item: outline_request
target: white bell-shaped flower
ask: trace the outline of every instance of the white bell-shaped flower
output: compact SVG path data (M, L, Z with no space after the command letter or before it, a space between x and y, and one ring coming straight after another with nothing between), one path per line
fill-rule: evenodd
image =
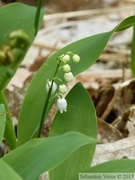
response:
M57 107L60 112L63 113L64 110L66 113L67 109L67 103L66 99L62 97L62 98L59 97L57 101Z
M70 59L70 56L67 54L63 56L62 59L65 63L68 63Z
M52 81L47 81L46 86L46 87L47 93L51 87ZM51 94L54 94L57 88L57 85L54 81L53 83L52 90Z
M67 72L69 73L65 73L64 76L65 81L70 82L72 81L74 77L72 73L73 72Z
M73 60L76 64L77 63L80 61L80 56L76 54L74 54L73 56Z
M63 64L63 69L65 73L67 73L71 71L71 67L67 64L65 64L64 66Z
M67 86L64 84L63 84L59 86L59 91L62 95L63 94L67 92Z

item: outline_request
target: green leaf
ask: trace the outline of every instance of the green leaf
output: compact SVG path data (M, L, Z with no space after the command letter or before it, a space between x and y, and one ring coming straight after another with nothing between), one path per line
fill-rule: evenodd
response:
M0 22L2 26L2 28L0 30L0 40L1 38L0 45L2 45L8 43L8 37L9 33L15 30L21 29L25 29L30 34L31 38L31 41L34 37L34 19L36 10L37 9L20 3L13 3L2 7L0 10Z
M84 171L80 171L80 173L96 173L94 174L99 173L135 173L135 160L127 159L122 159L118 160L114 160L100 164L96 166L90 168ZM72 180L74 180L78 179L78 175L77 175L73 177Z
M29 87L24 100L21 110L18 127L18 139L19 145L20 145L31 139L39 127L39 123L41 118L44 104L45 101L47 96L47 92L45 90L45 85L48 78L52 78L54 74L57 65L56 60L59 56L69 51L73 51L72 52L77 54L81 57L81 61L77 64L76 64L72 62L70 64L73 74L76 75L80 73L90 67L98 58L99 57L110 38L115 31L119 31L129 27L135 25L135 16L131 16L131 17L125 20L112 30L112 31L88 37L81 40L75 42L69 45L58 51L49 58L43 66L42 66L33 79ZM59 78L63 79L63 74L61 70L58 74ZM49 107L51 108L51 103L50 101Z
M126 29L135 25L135 16L131 16L129 17L124 20L117 26L116 27L114 30L116 32L118 32Z
M51 128L50 136L54 136L57 135L62 134L69 131L77 131L82 133L88 136L95 138L97 137L97 127L95 109L93 103L88 94L84 88L81 84L82 83L79 83L75 85L67 96L67 104L68 104L67 108L67 112L62 114L59 111L56 116L57 117L55 117L52 125ZM94 144L84 146L79 149L72 154L67 160L55 169L50 172L50 178L51 180L56 179L60 179L69 180L73 175L77 174L83 169L87 169L90 165L94 155L95 149L96 144L92 143Z
M3 104L0 104L0 146L1 144L3 139L5 127L6 117L5 109Z
M26 49L22 49L21 54L14 64L14 67L12 68L8 67L10 66L5 66L3 69L3 66L0 66L0 75L1 73L0 82L0 90L4 90L4 89L14 74L16 70L20 64L26 53L28 49L32 43L34 39L34 23L36 12L36 8L31 6L26 5L19 3L14 3L7 5L0 8L0 24L2 28L0 28L0 46L2 46L6 44L9 44L9 34L13 31L17 30L22 29L28 33L30 37L30 42ZM42 11L40 19L40 26L42 21L43 15L43 11Z
M44 172L45 172L54 168L64 161L70 155L76 150L80 147L85 145L88 144L96 143L97 141L96 139L92 138L89 137L80 133L74 132L69 132L71 133L66 133L62 135L48 138L41 139L34 139L19 147L14 150L2 158L6 162L22 177L26 180L34 180L38 179L39 175Z
M15 31L13 30L24 29L30 36L30 42L29 46L33 42L34 38L34 23L36 11L36 8L32 7L19 3L14 3L7 5L0 8L0 24L2 28L0 28L0 46L5 45L3 44L8 44L9 42L8 36L10 32ZM0 104L4 103L7 113L8 111L7 118L5 132L5 137L6 141L10 147L12 149L16 147L16 138L14 132L11 118L9 109L5 99L1 91L0 96ZM22 55L15 64L14 68L11 68L7 66L2 66L0 63L0 89L4 90L4 89L14 74L16 70L21 62L29 47L28 46L26 50L25 49ZM43 11L42 11L40 19L40 26L41 24L43 15Z
M127 173L132 172L134 172L135 174L135 167L134 169L135 165L135 160L123 159L119 160L115 160L101 164L92 168L91 168L89 172L96 172L94 171L99 172L121 172L125 173L123 172L129 172Z
M10 166L1 159L0 160L0 179L3 180L9 180L7 179L14 180L22 180L22 179Z
M13 149L17 147L16 138L15 133L13 128L12 119L8 105L4 96L2 92L0 92L0 104L4 104L5 109L6 113L5 111L6 117L6 124L5 128L4 137L6 141L6 142L10 148L11 149Z

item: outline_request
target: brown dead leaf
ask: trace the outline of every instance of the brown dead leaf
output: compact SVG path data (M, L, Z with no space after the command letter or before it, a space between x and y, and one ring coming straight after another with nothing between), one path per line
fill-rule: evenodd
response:
M110 124L106 122L99 118L98 119L98 138L103 142L101 143L114 142L123 138L123 136L119 130Z
M32 74L31 72L24 68L19 68L10 82L7 87L7 88L9 91L13 91L14 89L14 87L23 88L24 83L27 78Z
M134 137L126 138L122 139L112 143L100 144L96 146L96 151L93 161L92 165L94 166L95 165L102 164L100 163L106 162L112 160L126 158L124 157L131 159L135 159L135 137L133 136Z

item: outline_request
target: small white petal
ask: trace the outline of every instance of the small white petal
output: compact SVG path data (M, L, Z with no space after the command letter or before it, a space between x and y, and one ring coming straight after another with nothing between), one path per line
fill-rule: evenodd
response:
M64 74L64 78L67 82L71 82L72 81L74 77L72 73L73 72L69 72Z
M54 82L53 81L53 85L51 94L55 93L55 92L57 88L57 84ZM51 86L52 81L47 81L46 86L46 88L47 92L48 92Z
M74 54L73 56L73 60L76 64L77 63L80 61L80 56L76 54Z
M59 86L59 92L63 94L67 92L67 86L64 84L63 84Z
M67 64L66 63L63 67L64 72L67 73L71 71L71 67Z
M63 55L65 56L61 59L66 63L70 60L70 57L67 53L67 55Z
M63 113L64 110L66 113L67 107L67 102L65 98L58 98L57 103L57 107L60 112Z

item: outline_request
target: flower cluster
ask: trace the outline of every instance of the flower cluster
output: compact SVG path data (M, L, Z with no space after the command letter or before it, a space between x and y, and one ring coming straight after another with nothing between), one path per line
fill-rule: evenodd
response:
M28 34L25 30L21 29L18 30L14 31L13 31L10 33L8 39L9 37L9 42L8 44L4 44L1 48L0 46L0 65L9 66L11 67L13 63L19 59L24 53L24 51L28 46L30 42L30 38Z
M71 68L69 64L68 64L71 59L71 55L72 56L72 60L76 63L77 63L81 60L80 59L79 55L75 54L71 53L73 52L69 52L66 54L62 54L64 55L60 56L60 60L64 63L63 68L64 74L64 78L66 82L71 82L72 81L74 76L73 75L71 71Z
M58 89L59 91L57 95L58 99L57 100L57 107L60 112L63 113L64 110L66 113L67 107L67 102L66 100L62 95L67 92L67 88L66 84L64 84L62 80L56 77L54 77L52 81L48 80L46 84L46 88L47 92L51 89L51 94L54 94L57 88L57 84L54 81L54 79L56 79L60 80L61 84L60 84ZM72 71L71 73L71 68L69 64L70 60L72 59L74 63L78 63L80 60L80 56L76 54L73 54L72 52L68 52L65 54L61 55L58 59L60 63L59 64L62 62L63 63L62 68L64 72L64 79L67 83L72 81L74 77Z

